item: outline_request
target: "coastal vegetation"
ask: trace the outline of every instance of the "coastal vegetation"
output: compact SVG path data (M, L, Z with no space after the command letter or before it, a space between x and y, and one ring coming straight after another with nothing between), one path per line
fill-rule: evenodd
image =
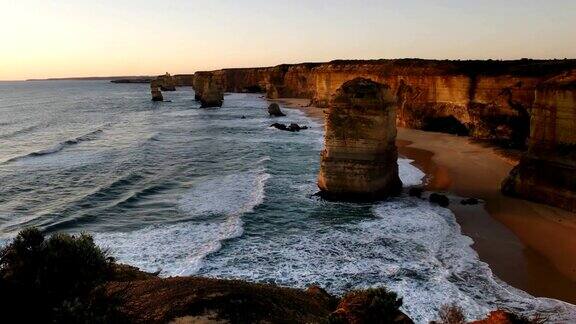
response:
M20 322L36 323L47 322L69 323L76 322L118 322L124 319L118 308L119 300L115 295L106 294L102 286L114 278L114 260L96 245L91 236L84 234L74 236L66 234L56 234L46 238L38 229L26 229L21 231L15 239L0 251L0 301L3 311L3 317L16 319Z

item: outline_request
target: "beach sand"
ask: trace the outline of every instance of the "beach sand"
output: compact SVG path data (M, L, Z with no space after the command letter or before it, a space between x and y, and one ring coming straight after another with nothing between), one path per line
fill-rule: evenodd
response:
M489 264L493 272L504 281L535 296L555 298L576 304L576 214L556 208L519 199L507 197L500 193L500 184L515 164L514 160L500 154L494 148L471 142L467 137L399 128L397 140L400 155L415 160L414 164L427 173L426 189L432 191L445 191L453 199L450 208L455 214L464 234L474 239L473 247L477 252L481 260ZM277 101L287 108L298 108L322 123L324 115L323 109L308 106L309 99L281 99ZM474 197L484 201L479 205L461 205L459 197Z

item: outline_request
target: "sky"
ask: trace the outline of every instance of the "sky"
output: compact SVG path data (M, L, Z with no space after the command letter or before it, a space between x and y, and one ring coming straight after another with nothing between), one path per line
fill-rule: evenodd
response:
M0 0L0 80L16 80L34 78L83 76L156 75L167 71L176 74L230 67L270 66L283 63L320 62L336 59L363 59L412 57L438 59L576 58L576 0L498 0L455 1L411 0L396 1L352 0L155 0Z

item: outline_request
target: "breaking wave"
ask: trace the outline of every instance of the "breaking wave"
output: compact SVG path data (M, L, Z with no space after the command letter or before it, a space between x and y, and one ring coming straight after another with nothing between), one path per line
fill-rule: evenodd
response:
M251 212L265 200L265 185L270 176L262 169L213 178L206 180L191 188L179 201L180 208L190 216L190 221L175 224L151 226L137 231L122 233L100 233L95 235L97 243L111 250L114 256L122 262L126 262L148 271L160 271L163 276L175 275L191 275L197 273L202 265L202 260L208 255L219 250L222 245L222 241L241 236L243 232L243 222L241 218L243 214Z
M102 128L97 130L90 132L72 139L66 140L46 149L33 152L6 160L4 163L8 163L17 161L33 157L38 157L57 153L61 151L70 146L76 145L82 142L95 140L99 134L103 132Z

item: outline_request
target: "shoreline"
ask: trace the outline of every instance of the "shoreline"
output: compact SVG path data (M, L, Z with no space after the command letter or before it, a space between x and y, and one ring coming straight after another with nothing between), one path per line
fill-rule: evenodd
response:
M413 160L415 165L426 173L426 191L445 191L452 199L449 207L454 213L464 235L471 237L474 242L472 246L482 261L487 263L497 277L514 287L521 289L537 297L549 297L576 304L576 215L557 208L505 196L500 193L500 183L508 174L514 165L514 160L497 153L495 148L471 142L468 137L459 137L454 135L399 128L397 139L399 154ZM299 109L315 120L323 122L324 114L322 109L310 107L308 99L284 99L274 100L288 108ZM480 199L485 203L477 205L461 205L459 197L472 197Z

